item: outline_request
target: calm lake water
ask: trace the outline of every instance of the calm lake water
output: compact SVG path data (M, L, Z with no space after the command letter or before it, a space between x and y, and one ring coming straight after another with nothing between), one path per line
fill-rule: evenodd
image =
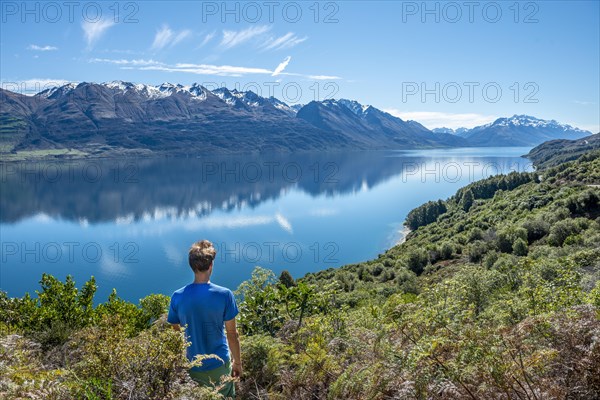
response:
M79 286L93 275L98 283L97 302L105 300L114 287L123 299L134 301L150 293L170 294L193 279L187 261L187 250L192 242L205 238L211 240L218 250L212 281L234 289L249 276L256 265L272 269L277 274L287 268L295 278L313 271L371 259L402 239L402 223L411 209L429 200L448 197L465 184L494 174L532 170L530 162L520 156L530 148L465 148L437 150L328 153L284 155L225 156L208 158L71 161L19 164L0 164L0 224L1 244L0 289L15 297L37 290L42 273L50 273L62 279L71 274Z

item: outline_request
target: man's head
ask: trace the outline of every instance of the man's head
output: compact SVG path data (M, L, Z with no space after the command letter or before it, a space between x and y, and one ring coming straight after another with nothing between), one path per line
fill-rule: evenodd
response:
M197 242L192 245L189 251L189 264L194 272L204 272L208 271L211 266L216 255L216 251L213 245L210 241L206 240L202 240Z

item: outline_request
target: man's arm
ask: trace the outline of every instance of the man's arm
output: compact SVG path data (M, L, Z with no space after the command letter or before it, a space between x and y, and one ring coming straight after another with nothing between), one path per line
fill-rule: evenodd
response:
M228 343L232 356L233 360L232 365L232 377L241 377L242 371L241 350L239 340L239 334L236 325L235 318L225 322L226 334Z

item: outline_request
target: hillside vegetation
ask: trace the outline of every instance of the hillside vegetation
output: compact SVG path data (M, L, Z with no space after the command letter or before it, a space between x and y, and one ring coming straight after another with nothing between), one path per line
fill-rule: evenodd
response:
M600 151L537 173L517 173L493 177L465 186L449 199L426 203L410 212L406 222L412 230L406 241L368 262L317 272L295 281L285 272L277 279L272 272L259 268L239 287L244 375L237 388L241 399L598 399L600 395L600 190ZM153 399L178 398L214 398L214 394L194 386L185 376L184 339L165 325L164 314L169 298L152 294L135 305L119 299L115 292L106 302L93 308L94 278L78 290L70 279L63 283L45 274L36 298L0 296L0 397L10 399L22 398Z
M545 168L555 166L559 164L577 159L584 154L595 150L600 149L600 134L595 134L579 139L575 140L559 139L545 142L535 147L527 154L527 158L531 159L535 166L539 168Z

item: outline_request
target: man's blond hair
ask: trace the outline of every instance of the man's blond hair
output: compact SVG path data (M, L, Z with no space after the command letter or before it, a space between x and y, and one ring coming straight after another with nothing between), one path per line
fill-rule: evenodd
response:
M213 262L216 256L216 251L213 245L210 241L206 240L202 240L197 242L192 245L189 251L189 264L193 271L200 272L207 271Z

